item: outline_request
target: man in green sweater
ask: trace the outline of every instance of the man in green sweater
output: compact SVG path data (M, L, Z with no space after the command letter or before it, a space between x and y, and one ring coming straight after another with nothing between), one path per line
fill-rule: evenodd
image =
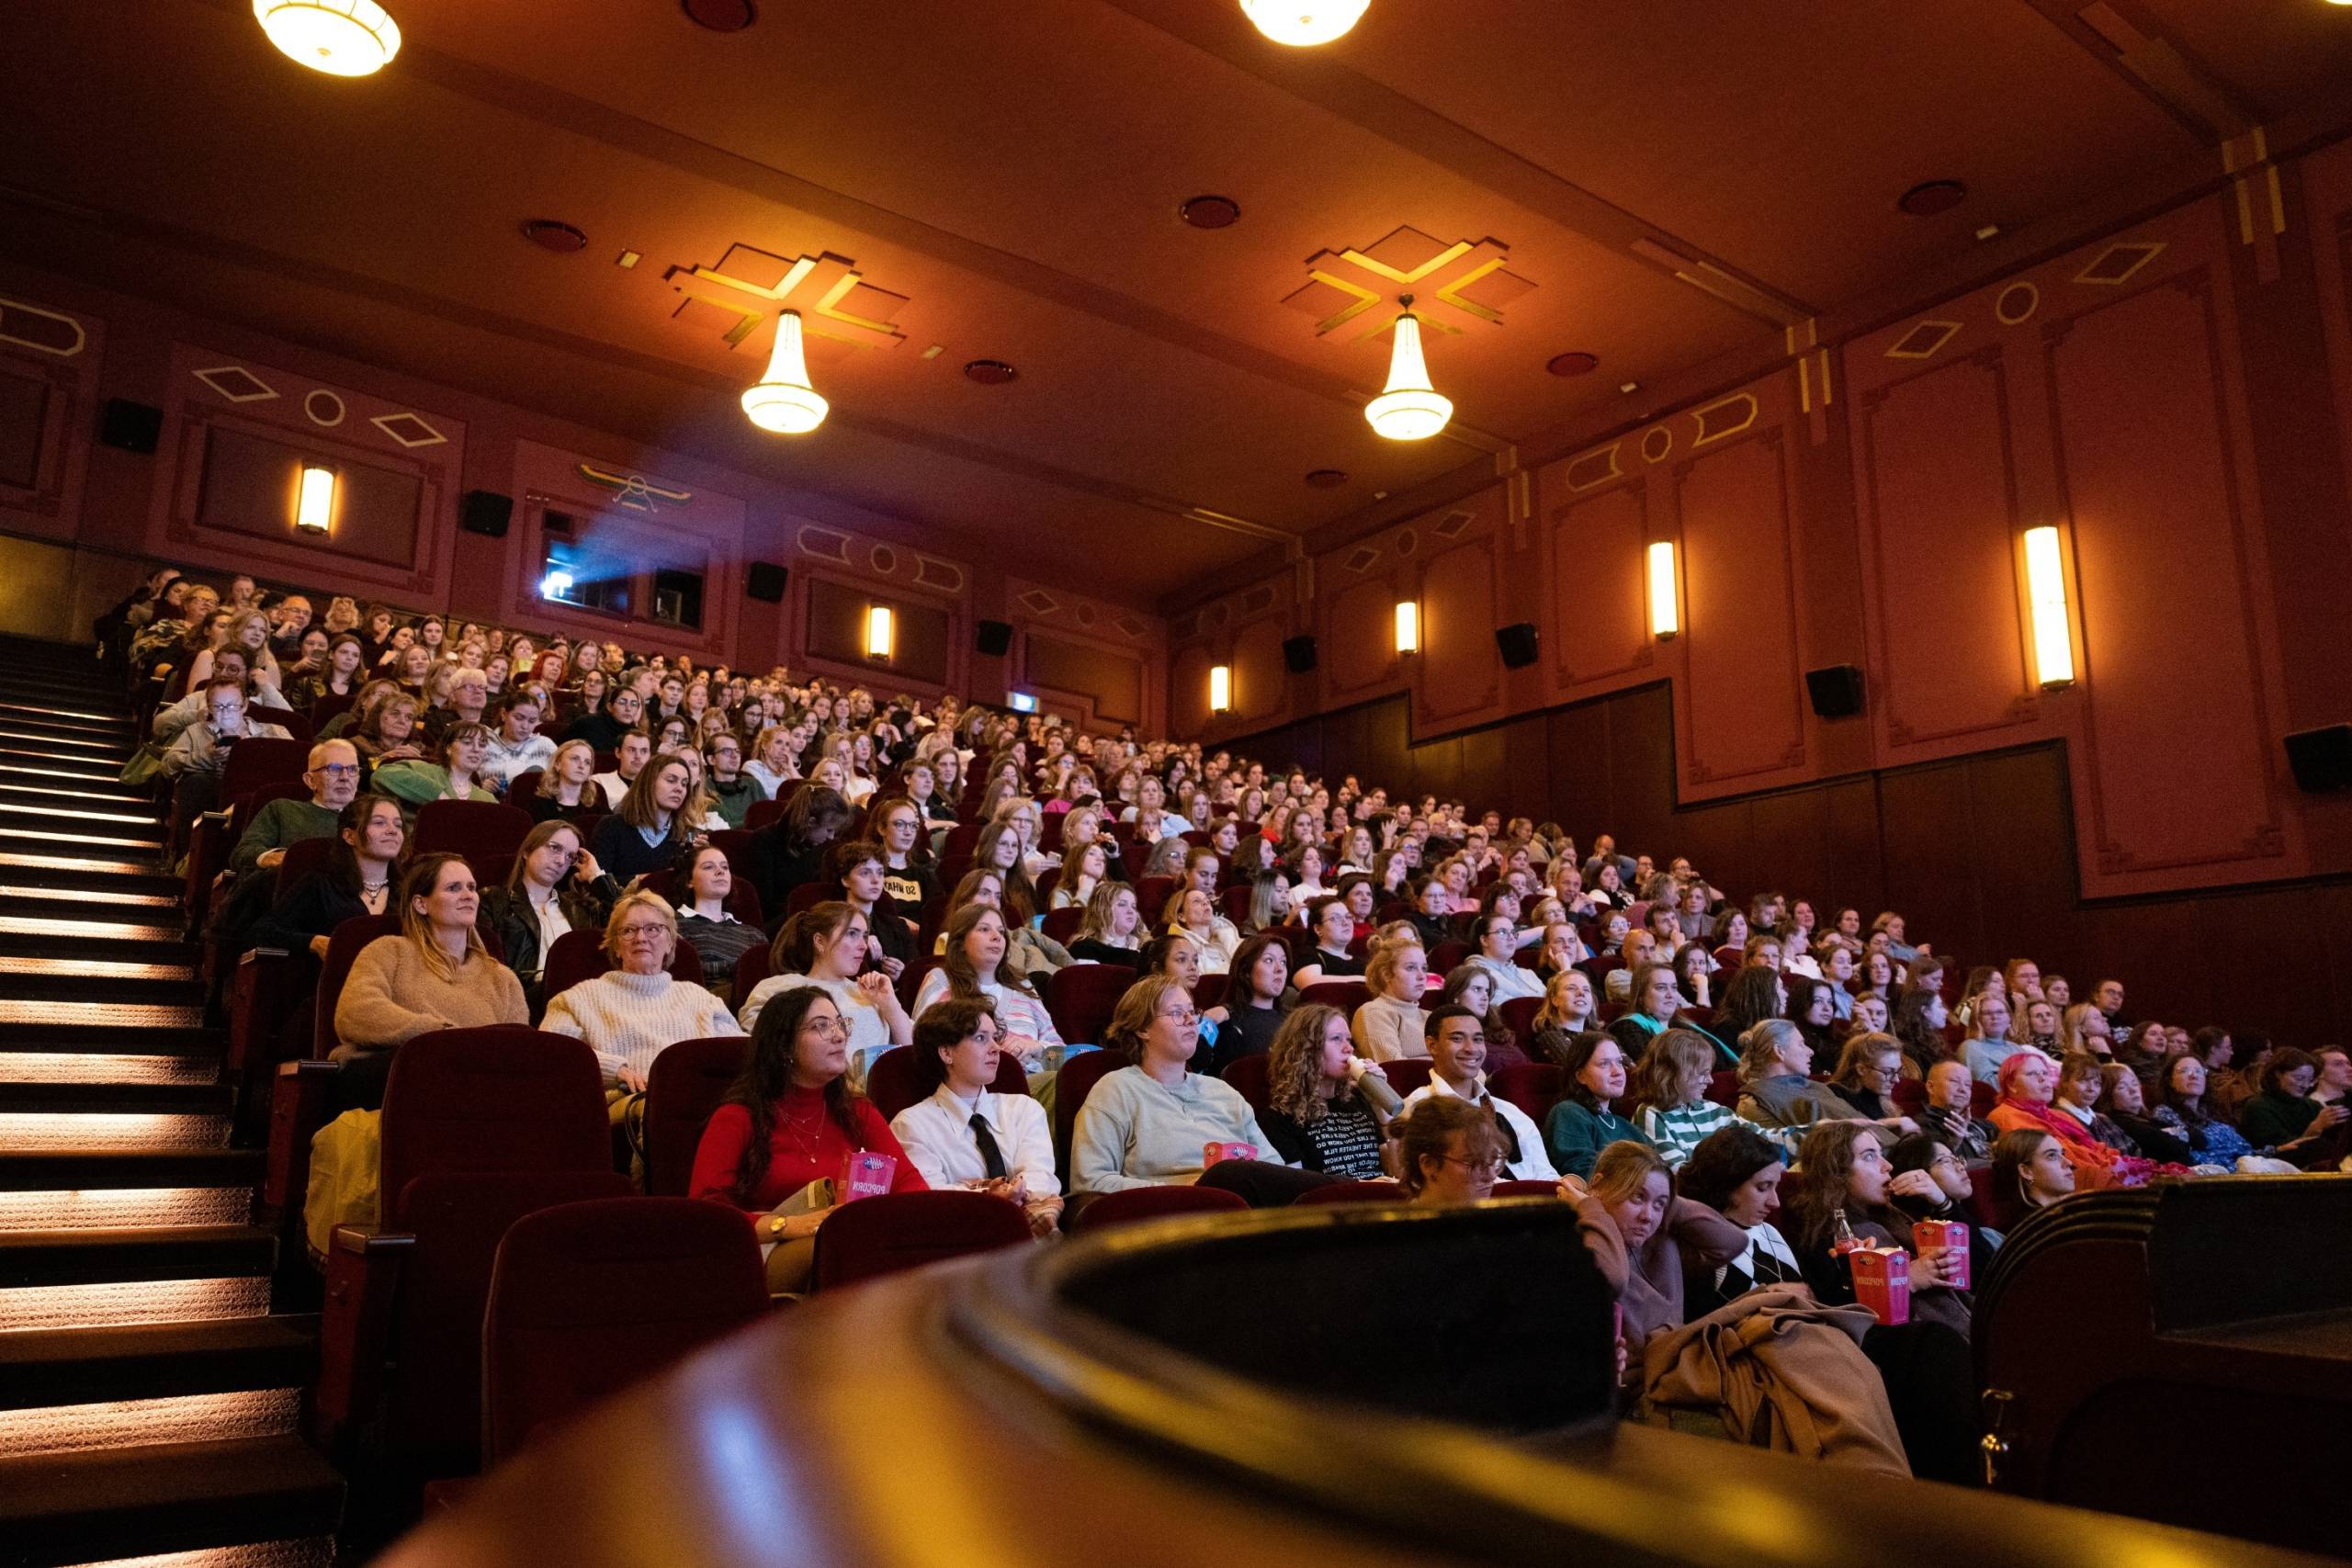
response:
M286 849L295 842L333 835L337 829L339 815L356 794L359 775L358 755L350 741L322 740L311 750L303 780L311 792L308 799L291 796L270 800L256 812L232 853L230 867L232 877L240 881L258 870L272 870L284 859Z

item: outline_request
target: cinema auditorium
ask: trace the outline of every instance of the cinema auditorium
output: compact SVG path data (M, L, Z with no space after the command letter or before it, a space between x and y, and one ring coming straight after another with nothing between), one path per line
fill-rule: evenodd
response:
M2339 1487L2352 1438L2352 0L9 0L0 6L0 1568L1380 1568L1465 1563L1613 1568L2282 1568L2352 1556Z

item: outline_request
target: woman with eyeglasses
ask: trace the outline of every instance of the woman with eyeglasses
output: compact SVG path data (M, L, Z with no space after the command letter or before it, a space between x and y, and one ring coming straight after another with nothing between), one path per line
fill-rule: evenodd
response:
M1832 1092L1853 1108L1860 1117L1906 1134L1918 1131L1917 1124L1896 1107L1890 1096L1902 1075L1903 1049L1895 1036L1886 1033L1857 1032L1849 1036L1838 1058L1829 1084Z
M1150 1186L1205 1181L1238 1190L1253 1184L1248 1173L1217 1174L1225 1165L1257 1165L1278 1156L1248 1101L1235 1089L1214 1077L1187 1070L1201 1043L1200 1016L1184 987L1166 975L1144 976L1124 994L1104 1033L1103 1049L1122 1053L1131 1064L1099 1079L1078 1111L1070 1157L1072 1192L1090 1195ZM1222 1144L1247 1145L1253 1156L1206 1167L1206 1148Z
M678 981L666 971L679 943L676 919L666 899L642 889L619 898L605 927L604 949L616 968L573 986L549 999L541 1029L583 1040L595 1051L616 1119L630 1095L643 1094L652 1060L663 1050L681 1040L740 1034L744 1031L723 1003L701 985Z
M505 883L482 893L481 920L498 936L504 963L523 982L535 1013L546 1004L539 984L547 955L558 939L572 931L604 928L623 889L582 846L581 829L560 818L538 823L526 836L515 855Z
M1395 1123L1400 1183L1413 1204L1441 1205L1479 1201L1489 1197L1505 1163L1500 1134L1496 1120L1475 1103L1455 1097L1423 1100Z
M889 1191L928 1190L925 1179L871 1102L852 1089L846 1077L848 1030L830 995L805 986L775 997L752 1028L746 1067L703 1130L689 1184L690 1195L729 1204L750 1216L767 1256L768 1282L773 1292L805 1289L813 1266L816 1235L840 1201L836 1189L850 1153L865 1150L893 1159Z

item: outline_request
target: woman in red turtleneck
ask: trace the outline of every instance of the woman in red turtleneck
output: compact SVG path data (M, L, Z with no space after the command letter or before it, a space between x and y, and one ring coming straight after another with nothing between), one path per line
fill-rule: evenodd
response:
M707 1125L696 1151L690 1186L692 1195L731 1204L753 1217L760 1241L774 1245L767 1262L772 1291L804 1289L813 1262L815 1234L839 1203L813 1206L800 1194L811 1181L838 1179L849 1152L865 1149L894 1158L893 1192L926 1190L926 1184L871 1102L850 1089L846 1078L847 1029L831 997L815 987L795 988L768 1001L753 1027L747 1067Z

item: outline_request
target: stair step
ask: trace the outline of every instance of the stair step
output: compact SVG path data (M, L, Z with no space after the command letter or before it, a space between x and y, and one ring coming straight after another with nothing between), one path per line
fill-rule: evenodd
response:
M315 1361L318 1318L311 1315L283 1315L181 1325L145 1325L116 1328L27 1332L0 1339L0 1409L28 1409L121 1400L150 1400L298 1387L307 1382Z
M324 1459L296 1436L281 1436L237 1441L149 1446L124 1450L42 1455L0 1461L0 1537L8 1564L37 1568L179 1552L200 1552L259 1542L287 1542L264 1557L206 1558L229 1563L266 1562L269 1568L306 1568L333 1562L333 1535L341 1521L344 1483Z
M0 952L0 980L18 995L36 994L43 987L28 982L80 981L136 982L141 987L156 984L188 984L196 978L192 962L159 962L75 956L39 956ZM115 986L107 986L109 993L135 995L143 993L132 991L119 992Z
M85 901L102 906L121 905L128 899L141 908L177 908L185 892L185 879L172 876L153 863L134 862L109 863L84 860L0 852L0 893Z
M60 758L107 759L118 763L128 759L138 744L130 735L108 736L90 735L11 724L0 716L0 745L17 743L9 749L23 750Z
M217 1057L225 1045L225 1030L205 1028L195 1022L174 1023L145 1016L151 1013L193 1010L169 1008L139 1007L112 1010L127 1016L87 1017L67 1012L68 1003L23 1004L32 1015L21 1018L0 1011L0 1065L10 1052L65 1054L85 1052L128 1055L185 1055L209 1054ZM0 1001L0 1010L12 1005Z
M131 870L151 871L163 848L161 838L105 830L80 830L67 831L12 825L17 819L0 820L0 849L47 851L51 860L99 860L124 863ZM145 863L125 857L147 856ZM85 824L85 829L104 826Z
M0 1026L36 1025L56 1033L56 1024L125 1031L191 1029L201 1024L200 1008L192 1002L184 1004L160 1000L116 1003L63 998L52 1000L14 999L0 1000ZM23 991L34 988L22 979L13 989Z
M144 1446L198 1441L243 1440L295 1433L300 1422L303 1391L298 1383L272 1388L247 1388L217 1393L119 1399L17 1410L0 1409L0 1460L35 1455L102 1450L118 1452ZM69 1336L85 1331L52 1331Z
M161 1111L107 1110L70 1111L45 1108L37 1110L0 1110L0 1147L13 1152L34 1153L51 1149L85 1151L109 1150L138 1152L155 1148L187 1149L226 1145L231 1132L228 1113L181 1111Z
M232 1091L225 1085L203 1082L130 1082L102 1079L63 1079L28 1082L0 1080L0 1114L42 1112L62 1116L122 1113L171 1114L225 1114L232 1108Z
M153 816L158 803L151 796L120 786L67 785L25 782L18 776L0 781L0 799L19 800L28 804L70 804L80 802L102 809L143 809Z
M206 1146L128 1150L79 1148L30 1151L0 1150L0 1192L53 1191L131 1189L252 1188L260 1184L266 1164L266 1151Z
M91 1050L45 1051L0 1048L0 1086L51 1085L89 1086L212 1086L220 1080L221 1063L217 1052L209 1050L184 1054L137 1054Z
M134 727L132 716L103 702L61 698L40 699L27 696L12 682L6 696L0 696L0 722L37 721L46 726L73 726L113 734Z
M180 923L154 923L79 919L74 917L37 917L0 912L0 957L92 964L116 963L175 965L186 970L197 962L200 949L185 938Z
M119 833L134 829L152 829L160 826L155 809L87 803L69 805L61 800L31 801L0 796L0 822L30 830L53 823L55 831Z
M99 1285L170 1280L219 1280L267 1274L276 1263L277 1239L273 1232L250 1225L86 1228L0 1233L0 1327L19 1326L9 1320L12 1292L39 1287Z
M26 751L17 747L0 743L0 778L33 784L52 785L63 783L87 783L104 788L120 791L120 767L88 759L70 766L50 754Z
M245 1187L190 1187L0 1192L0 1233L96 1229L136 1229L248 1224L253 1220L254 1193Z

